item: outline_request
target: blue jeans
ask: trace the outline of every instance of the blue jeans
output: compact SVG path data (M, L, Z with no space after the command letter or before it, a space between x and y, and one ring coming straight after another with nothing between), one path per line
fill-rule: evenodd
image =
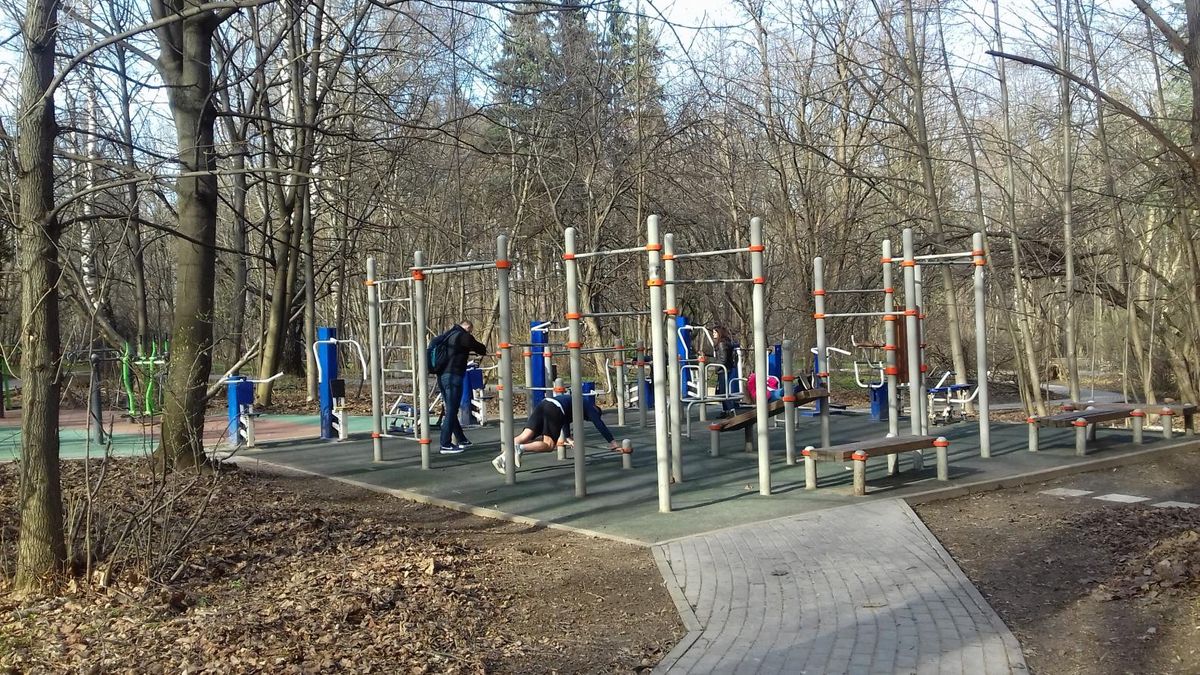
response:
M457 438L462 443L467 441L459 420L459 415L464 385L464 375L452 373L442 373L438 378L438 384L444 403L444 415L440 427L440 443L443 448L451 446L453 438Z
M725 377L718 373L716 384L716 396L725 396L729 390L729 383ZM736 410L737 406L737 401L733 400L721 400L722 409L726 411Z

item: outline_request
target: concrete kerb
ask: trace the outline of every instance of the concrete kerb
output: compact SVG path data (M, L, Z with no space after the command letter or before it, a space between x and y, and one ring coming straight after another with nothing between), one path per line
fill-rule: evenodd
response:
M703 629L677 580L676 576L670 566L662 546L657 546L652 547L653 554L666 588L675 606L686 631L685 635L679 640L669 653L665 655L656 667L654 672L662 672L678 661L693 645L703 633Z
M505 512L455 501L430 496L402 489L386 488L368 483L342 477L333 476L263 460L252 455L235 457L230 460L236 464L261 464L282 472L286 472L317 477L339 482L373 492L384 494L414 502L448 509L489 519L536 527L558 530L589 537L608 540L640 547L649 547L653 544L620 536Z
M902 497L902 499L912 505L916 505L1002 489L1043 482L1070 475L1142 462L1160 455L1183 450L1194 450L1200 448L1200 437L1192 437L1180 442L1152 447L1146 449L1114 456L1098 458L1076 463L999 478L991 479L934 489Z

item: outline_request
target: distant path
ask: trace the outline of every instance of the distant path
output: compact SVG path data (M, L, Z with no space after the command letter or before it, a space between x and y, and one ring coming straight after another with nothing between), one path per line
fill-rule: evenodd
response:
M1081 397L1088 401L1098 403L1120 403L1126 401L1123 393L1096 389L1094 390L1088 387L1081 387ZM1044 383L1043 387L1059 398L1069 398L1069 386L1056 382L1054 383ZM1018 401L1009 403L990 404L989 409L995 411L1007 411L1023 409L1023 404Z
M944 549L903 500L892 499L770 521L685 538L656 547L656 553L690 632L657 668L660 673L921 673L985 675L1028 672L1016 639Z

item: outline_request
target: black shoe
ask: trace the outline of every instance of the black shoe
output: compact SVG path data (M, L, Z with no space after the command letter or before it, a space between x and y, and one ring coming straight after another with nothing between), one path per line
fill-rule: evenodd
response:
M457 443L457 446L464 449L472 446L474 444L469 439L465 439L461 442Z
M458 446L440 446L440 454L460 454L464 452L465 448Z

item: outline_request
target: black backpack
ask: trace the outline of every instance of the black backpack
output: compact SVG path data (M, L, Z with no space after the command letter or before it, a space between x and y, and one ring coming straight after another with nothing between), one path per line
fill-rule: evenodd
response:
M435 337L429 344L427 348L427 366L431 374L439 375L444 372L452 355L453 346L452 339L462 328L455 326Z

